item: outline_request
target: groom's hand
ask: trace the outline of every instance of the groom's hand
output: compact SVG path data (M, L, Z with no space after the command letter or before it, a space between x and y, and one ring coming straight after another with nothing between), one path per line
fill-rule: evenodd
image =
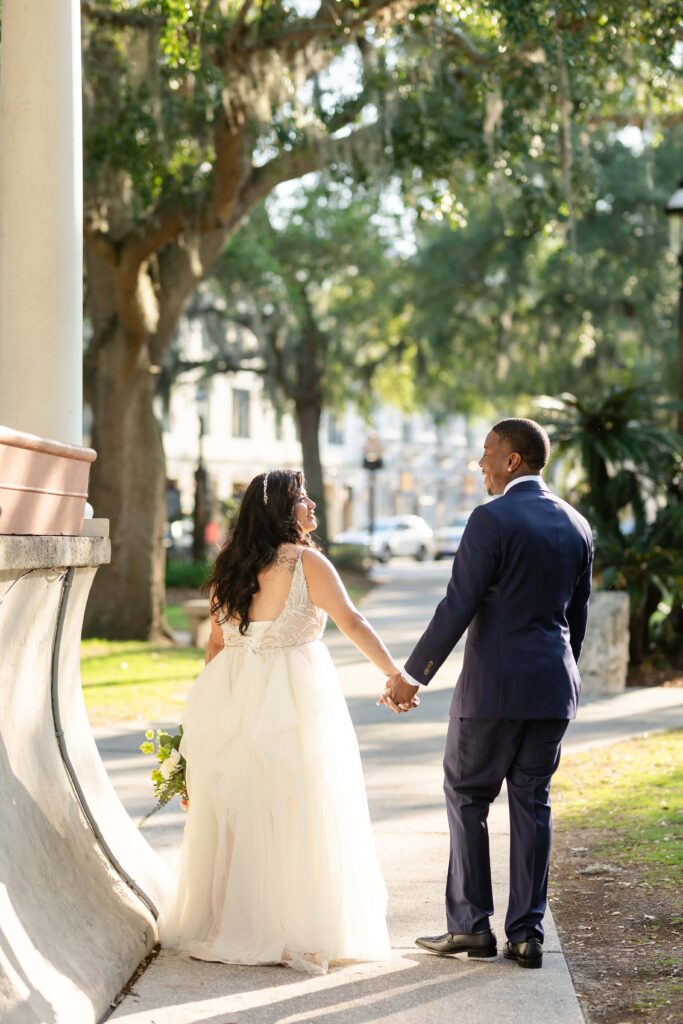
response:
M408 711L419 706L420 699L417 695L419 688L406 682L400 673L396 674L388 678L385 690L378 700L378 704L384 704L396 714Z

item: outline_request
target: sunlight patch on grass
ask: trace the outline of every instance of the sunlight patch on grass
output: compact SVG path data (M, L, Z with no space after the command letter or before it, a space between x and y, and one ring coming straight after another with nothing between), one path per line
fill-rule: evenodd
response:
M165 609L167 622L173 631L189 631L189 624L186 612L181 604L168 604Z
M635 860L656 869L659 882L668 885L680 884L683 873L683 729L644 737L564 757L553 785L553 807L557 828L602 830L604 834L600 851L619 862Z
M81 647L81 670L84 698L91 725L101 725L119 721L149 722L166 720L181 712L187 692L203 665L203 652L196 648L182 648L166 645L132 641L109 641L94 639L83 641Z

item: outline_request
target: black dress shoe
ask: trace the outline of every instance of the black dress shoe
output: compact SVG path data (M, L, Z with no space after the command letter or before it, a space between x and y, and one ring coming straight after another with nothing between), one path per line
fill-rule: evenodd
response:
M542 967L543 953L541 942L536 938L529 939L518 943L506 942L503 954L505 958L516 961L520 967L533 969Z
M496 935L489 929L483 932L466 934L458 934L446 933L440 936L430 937L422 937L415 940L418 946L440 955L445 955L466 952L470 958L491 958L497 955Z

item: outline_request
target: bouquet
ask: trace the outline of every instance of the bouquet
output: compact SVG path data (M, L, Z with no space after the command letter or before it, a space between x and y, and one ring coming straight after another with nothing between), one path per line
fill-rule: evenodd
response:
M187 809L189 799L186 784L186 761L179 751L184 729L180 725L178 733L173 735L164 731L149 730L145 733L146 739L139 747L142 753L156 756L160 766L152 770L151 776L156 798L160 807L165 805L176 795L180 796L182 806Z

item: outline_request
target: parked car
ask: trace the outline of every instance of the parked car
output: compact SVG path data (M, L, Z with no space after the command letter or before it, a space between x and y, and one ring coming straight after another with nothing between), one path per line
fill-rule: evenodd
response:
M413 557L420 561L428 557L433 551L433 531L422 518L414 515L402 515L398 516L378 518L375 522L372 537L367 527L349 530L334 538L333 544L349 544L366 546L372 556L381 562L387 562L392 556L404 556Z
M455 554L459 546L469 515L468 513L463 512L458 514L446 525L437 529L434 533L434 559L437 560Z

